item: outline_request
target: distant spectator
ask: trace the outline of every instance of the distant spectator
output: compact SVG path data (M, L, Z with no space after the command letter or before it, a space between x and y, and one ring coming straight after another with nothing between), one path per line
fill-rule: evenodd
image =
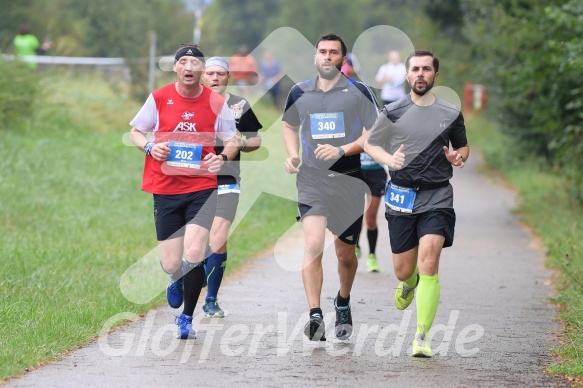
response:
M14 39L13 43L16 56L25 56L44 55L51 45L50 41L46 41L41 45L37 37L33 34L29 23L25 22L20 25L18 32ZM38 64L35 62L27 62L26 64L31 68L36 69Z
M351 78L355 78L356 74L360 71L360 65L356 56L352 53L347 53L346 57L347 59L344 65L342 66L341 71L346 77Z
M241 45L237 53L232 56L228 64L231 72L231 78L238 87L241 93L243 92L243 87L256 84L258 77L258 67L255 59L248 51L247 46Z
M271 96L274 105L278 106L278 99L281 88L280 80L282 76L281 69L279 62L273 58L272 52L265 51L262 57L262 61L260 64L260 77L263 87Z
M399 51L393 50L388 53L388 62L382 65L379 69L376 76L376 81L382 84L381 95L380 93L381 99L385 105L398 100L405 95L404 83L406 79L406 71L405 64L401 63Z

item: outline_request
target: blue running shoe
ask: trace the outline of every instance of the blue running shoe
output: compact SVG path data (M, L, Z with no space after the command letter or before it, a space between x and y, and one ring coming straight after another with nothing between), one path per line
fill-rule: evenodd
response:
M213 297L208 297L205 299L205 303L203 306L203 312L204 310L206 316L211 318L215 317L222 318L224 317L224 311L219 307L218 303L218 299Z
M176 338L181 339L195 338L196 332L192 327L192 317L184 314L175 317L175 322L178 327L177 329Z
M166 294L168 303L172 308L178 308L182 305L183 301L183 278L178 279L180 280L174 281L171 280L167 288Z
M353 330L352 319L350 305L341 307L337 305L337 301L335 298L334 303L336 313L336 321L335 323L336 337L341 340L348 340L352 334Z

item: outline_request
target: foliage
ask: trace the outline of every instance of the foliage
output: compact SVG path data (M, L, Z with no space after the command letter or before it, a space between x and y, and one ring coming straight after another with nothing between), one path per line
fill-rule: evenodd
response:
M27 0L23 2L7 2L7 15L29 15L36 35L51 34L54 44L49 53L53 55L60 55L106 57L123 57L130 63L132 86L131 94L139 100L144 100L148 93L147 72L147 64L137 60L148 56L150 43L149 31L157 31L157 50L160 55L172 55L180 44L192 41L193 16L186 11L183 0L151 0L147 1L111 0L90 1L60 0L47 1L43 0ZM17 26L11 23L4 28L10 28L9 36L14 36ZM0 21L0 26L7 22L3 11ZM5 42L5 49L9 49L11 42Z
M569 186L569 178L545 167L543 157L518 155L514 150L516 146L513 140L496 125L482 117L469 121L468 141L477 147L490 168L495 168L518 193L520 198L517 210L522 220L527 223L541 240L546 249L547 263L550 267L557 269L559 275L554 284L558 293L551 300L561 306L558 316L566 330L560 334L561 345L551 351L557 357L555 363L547 367L550 373L571 376L583 376L583 261L579 259L583 254L583 229L581 225L583 218L583 205L563 189Z
M251 51L263 40L266 22L274 17L279 11L279 5L277 1L268 1L262 2L250 0L215 0L205 9L201 23L202 27L201 44L206 54L228 57L235 53L240 45L246 45Z
M551 166L559 167L559 171L573 177L573 193L583 201L583 136L581 123L583 102L583 22L583 4L579 0L534 2L511 1L502 3L490 1L471 2L467 16L467 35L474 48L475 60L479 78L488 86L490 101L497 112L497 120L504 124L504 131L514 138L524 154L535 154L543 156Z
M21 62L5 61L0 59L0 128L17 128L25 124L33 112L34 103L42 89L39 85L38 78L31 75L31 70Z

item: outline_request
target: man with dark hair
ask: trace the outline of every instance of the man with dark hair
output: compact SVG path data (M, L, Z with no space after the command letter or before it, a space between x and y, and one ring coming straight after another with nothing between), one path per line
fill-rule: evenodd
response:
M365 194L369 189L362 180L360 160L364 140L363 129L370 129L379 113L374 94L365 84L347 78L339 71L346 60L346 46L339 36L327 33L317 41L314 62L318 73L316 77L293 86L288 95L283 118L283 135L288 157L285 162L285 168L288 173L297 174L298 207L306 241L303 259L302 276L311 316L303 331L311 341L325 340L325 329L320 301L323 280L322 261L325 239L325 228L329 229L336 237L334 243L337 257L340 286L334 302L336 312L335 337L344 340L352 335L352 319L350 303L350 294L358 263L355 253L355 246L361 230ZM302 144L302 155L300 160L300 144Z
M170 275L170 283L167 289L167 297L170 307L177 308L184 304L182 314L176 317L177 330L176 337L183 339L195 337L196 332L192 327L192 316L205 279L204 262L209 240L209 232L215 215L217 199L217 173L226 161L233 158L239 148L235 139L236 129L232 114L221 96L200 84L201 75L204 68L205 57L197 45L182 45L176 52L173 70L177 75L178 81L153 91L132 121L131 140L134 145L146 154L142 184L142 190L153 194L155 224L162 269ZM218 155L213 152L217 136L226 144L223 154Z
M469 150L463 116L457 107L438 98L432 93L432 88L439 75L439 61L431 52L418 50L409 55L406 62L407 80L411 88L410 93L397 101L385 106L374 125L365 144L365 151L377 162L388 166L391 179L385 197L386 209L394 267L397 278L401 281L395 293L395 305L401 311L411 305L416 289L417 327L413 343L412 357L432 357L428 333L433 323L440 297L440 286L438 276L439 261L442 249L453 244L456 217L453 205L453 189L449 181L453 175L453 167L463 167L469 155ZM454 150L449 150L450 142Z

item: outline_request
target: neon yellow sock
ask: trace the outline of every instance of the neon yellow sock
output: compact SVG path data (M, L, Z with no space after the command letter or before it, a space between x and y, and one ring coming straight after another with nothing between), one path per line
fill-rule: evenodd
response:
M440 297L440 285L438 277L438 274L430 276L420 274L420 278L416 293L417 321L417 333L422 333L427 334L431 327L436 314Z
M404 281L404 284L408 287L406 288L412 289L416 287L417 285L417 278L418 272L418 268L416 265L414 273L409 278Z

